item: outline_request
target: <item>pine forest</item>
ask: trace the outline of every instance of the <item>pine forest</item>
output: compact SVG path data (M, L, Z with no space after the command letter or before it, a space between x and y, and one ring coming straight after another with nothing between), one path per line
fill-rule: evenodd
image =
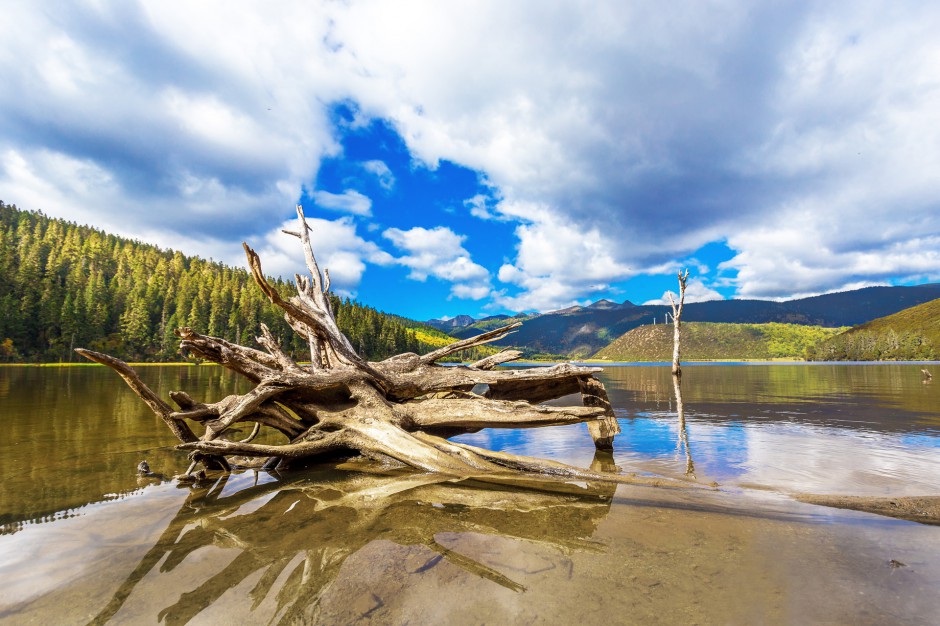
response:
M109 353L131 361L181 361L175 328L188 326L199 332L250 346L264 322L294 358L303 359L308 349L259 290L247 271L117 236L0 202L0 362L67 362L80 360L72 348L81 347ZM370 307L331 295L339 326L363 358L375 360L403 352L424 352L454 340L435 330L376 311ZM294 285L281 279L270 280L283 295L294 294ZM464 358L479 358L493 350L487 347L460 355Z

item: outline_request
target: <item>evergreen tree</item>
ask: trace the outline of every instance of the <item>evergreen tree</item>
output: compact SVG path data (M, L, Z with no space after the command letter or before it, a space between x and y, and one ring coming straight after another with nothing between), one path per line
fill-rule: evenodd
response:
M287 324L259 290L248 272L111 235L93 228L23 210L0 202L0 359L7 361L71 361L73 347L87 347L132 360L179 360L178 341L173 332L179 326L192 326L195 330L243 344L251 344L264 322L284 342L283 349L302 361L309 358L308 346ZM407 321L335 295L330 297L340 328L366 359L379 360L403 351L424 352L440 346L421 343ZM285 298L296 293L292 284L280 279L271 282ZM468 351L464 358L478 358L493 351L485 348Z

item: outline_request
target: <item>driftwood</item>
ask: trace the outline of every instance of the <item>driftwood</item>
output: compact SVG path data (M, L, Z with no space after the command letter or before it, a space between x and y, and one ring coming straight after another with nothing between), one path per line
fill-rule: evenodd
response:
M282 350L269 329L262 325L257 349L237 345L217 337L201 335L189 327L176 330L182 350L235 372L256 384L250 392L211 403L198 402L184 392L170 392L178 410L159 398L127 364L110 356L78 348L81 355L114 369L180 440L179 449L191 452L192 463L183 476L188 478L200 463L208 470L230 470L234 467L281 468L356 454L389 468L406 466L419 471L502 483L546 474L556 479L626 481L615 475L572 467L556 462L495 452L449 441L449 437L486 428L525 428L586 422L598 449L609 449L620 430L602 383L593 376L601 369L568 364L515 370L492 370L497 365L519 358L519 351L507 350L467 366L441 366L435 362L452 354L505 337L519 326L518 322L457 342L424 355L406 353L378 362L363 361L337 326L328 295L329 273L320 269L310 244L309 231L302 209L298 207L299 231L287 233L300 239L310 277L295 275L296 295L285 299L265 278L258 255L246 243L244 247L254 280L273 304L282 309L288 324L308 342L311 364L303 367ZM579 392L583 406L545 406L544 402ZM253 423L252 435L242 440L230 439L234 427ZM281 442L256 443L258 431L274 431Z

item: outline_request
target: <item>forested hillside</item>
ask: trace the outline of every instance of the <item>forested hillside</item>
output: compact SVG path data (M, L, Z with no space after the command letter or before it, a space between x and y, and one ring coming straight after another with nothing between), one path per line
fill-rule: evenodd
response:
M857 326L818 345L806 355L813 360L847 360L858 361L881 360L940 360L940 298L882 318Z
M752 324L689 322L682 324L682 358L688 360L776 359L803 359L808 348L846 329L779 323ZM629 331L595 354L595 358L619 361L668 361L672 359L673 341L673 324L659 324L642 326Z
M250 346L264 321L290 353L303 360L308 347L291 330L253 282L248 272L109 234L0 202L0 361L52 362L76 360L72 347L90 348L132 360L164 361L180 359L173 329L183 326ZM374 360L405 351L424 352L441 341L422 342L416 332L398 320L364 305L333 297L339 326L364 357ZM273 281L284 294L294 294L293 286L281 280ZM461 356L472 359L492 351L485 349Z

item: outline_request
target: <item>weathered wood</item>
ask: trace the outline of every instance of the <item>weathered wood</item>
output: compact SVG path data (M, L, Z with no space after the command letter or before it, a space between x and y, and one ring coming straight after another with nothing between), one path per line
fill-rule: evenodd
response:
M489 331L480 334L470 338L458 341L454 343L429 353L420 357L421 362L425 364L433 363L442 358L463 350L486 344L503 338L522 325L522 322L515 322L508 325Z
M479 360L470 365L471 368L486 370L493 368L504 363L519 359L522 355L522 351L510 349L505 349L498 353Z
M473 429L504 427L522 428L568 424L584 422L599 422L599 418L605 415L604 409L589 406L575 407L559 407L532 405L522 401L512 402L491 400L480 398L434 399L412 401L404 405L414 425L423 430L436 427L447 427Z
M603 384L594 377L580 377L578 381L583 404L587 407L596 407L603 412L604 419L592 421L588 425L589 431L598 449L612 449L615 436L621 432L620 426L616 419L613 409Z
M694 462L689 444L687 424L685 418L684 407L681 390L681 376L673 376L674 394L675 398L678 423L678 439L677 448L684 453L686 460L686 475L695 478L695 473Z
M299 231L290 233L301 240L309 276L295 276L296 295L286 298L265 278L257 252L244 245L248 264L257 285L273 304L282 310L290 326L310 344L311 367L301 366L283 350L264 324L257 340L263 350L238 345L221 338L202 335L189 327L176 330L182 350L227 368L256 384L250 392L200 404L183 391L170 394L179 407L177 412L152 392L129 366L113 357L79 349L80 354L114 369L169 427L181 442L178 448L191 453L191 458L212 468L229 468L228 461L282 468L294 463L336 458L337 454L371 459L382 467L406 467L455 478L541 486L546 479L626 482L624 477L452 443L447 437L484 428L525 428L586 422L598 449L610 448L619 429L604 387L594 376L601 369L565 364L548 367L493 370L498 365L517 359L522 353L508 349L467 366L441 366L436 361L467 349L504 338L520 326L519 321L449 345L424 355L402 354L376 363L364 361L339 329L329 301L329 272L320 269L310 243L310 227L298 206ZM542 406L542 402L580 392L582 406ZM255 437L265 429L272 429L288 439L280 443L255 443ZM249 437L235 438L232 429L243 423L253 426ZM198 438L190 428L191 423L205 429Z

